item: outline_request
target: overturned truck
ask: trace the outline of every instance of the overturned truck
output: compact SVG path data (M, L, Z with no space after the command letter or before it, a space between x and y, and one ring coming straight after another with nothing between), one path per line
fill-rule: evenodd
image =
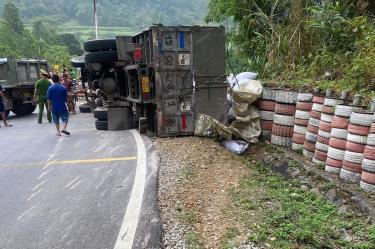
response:
M133 36L119 36L114 39L92 40L85 43L84 65L89 92L95 96L95 102L98 107L93 111L96 118L96 128L102 130L112 130L136 128L142 132L151 131L160 136L194 135L194 124L198 114L206 114L222 122L226 119L225 51L225 31L223 27L179 26L165 26L157 25Z

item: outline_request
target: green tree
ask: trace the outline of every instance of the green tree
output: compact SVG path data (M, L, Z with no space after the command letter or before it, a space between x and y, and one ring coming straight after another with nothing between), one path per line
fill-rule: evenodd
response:
M11 1L7 1L4 6L3 15L4 20L14 31L15 32L20 35L24 32L24 26L20 18L18 9Z

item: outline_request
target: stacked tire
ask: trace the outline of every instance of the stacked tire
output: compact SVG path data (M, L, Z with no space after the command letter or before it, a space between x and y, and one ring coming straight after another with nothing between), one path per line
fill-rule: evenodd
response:
M271 143L277 145L287 147L291 147L292 143L295 114L296 103L297 101L298 93L293 91L287 90L280 90L276 92L276 98L275 111L273 121L272 133L271 138Z
M85 63L98 63L115 62L118 60L117 51L116 39L101 39L99 40L90 40L84 43L83 45L86 52L84 56L84 59Z
M96 118L95 125L96 129L99 130L108 130L108 110L104 108L97 108L93 111L94 115L94 118Z
M359 183L361 179L362 167L364 156L364 152L367 142L367 137L370 131L373 119L373 113L368 113L357 111L353 111L350 116L350 120L348 128L348 132L345 152L344 159L340 173L340 178L346 181Z
M313 95L310 93L298 93L297 100L295 116L294 127L293 139L292 150L297 151L302 151L304 147L305 136L307 131L308 124L313 103L312 104Z
M334 98L326 97L324 101L324 104L322 108L321 118L320 119L317 140L315 147L315 151L313 159L313 162L317 164L324 165L326 164L327 157L331 135L331 129L332 129L331 125L334 115L334 107L342 101Z
M275 107L276 89L268 88L264 87L262 93L262 97L256 101L255 106L259 109L260 113L260 114L261 136L265 139L270 139L272 131L274 114Z
M310 159L314 157L315 152L315 148L318 136L319 127L321 115L325 98L325 97L315 95L317 96L314 96L312 101L313 103L308 125L305 137L303 152L304 155Z
M365 190L371 192L375 192L375 118L374 118L369 134L367 138L367 144L364 151L364 159L362 163L362 172L361 176L360 187Z
M328 151L325 169L325 171L335 174L340 174L341 169L344 158L346 147L347 131L351 114L353 110L352 106L345 105L337 105L335 109L334 116L331 123L331 138L330 138Z

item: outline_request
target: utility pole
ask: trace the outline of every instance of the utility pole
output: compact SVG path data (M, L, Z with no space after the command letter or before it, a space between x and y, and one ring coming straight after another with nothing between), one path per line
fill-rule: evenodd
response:
M97 17L96 4L96 0L93 1L94 5L94 17L95 25L96 39L99 39L98 32L98 21Z

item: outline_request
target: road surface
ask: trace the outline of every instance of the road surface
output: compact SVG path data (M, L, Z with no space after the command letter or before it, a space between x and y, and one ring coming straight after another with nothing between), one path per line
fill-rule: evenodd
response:
M158 160L149 140L142 137L135 131L98 131L94 129L94 120L91 114L78 114L71 117L69 128L71 136L56 137L54 126L48 123L37 124L37 113L24 117L13 117L8 121L14 126L9 128L0 127L0 249L37 249L68 248L86 249L159 248L161 236L161 232L157 207L157 180Z

